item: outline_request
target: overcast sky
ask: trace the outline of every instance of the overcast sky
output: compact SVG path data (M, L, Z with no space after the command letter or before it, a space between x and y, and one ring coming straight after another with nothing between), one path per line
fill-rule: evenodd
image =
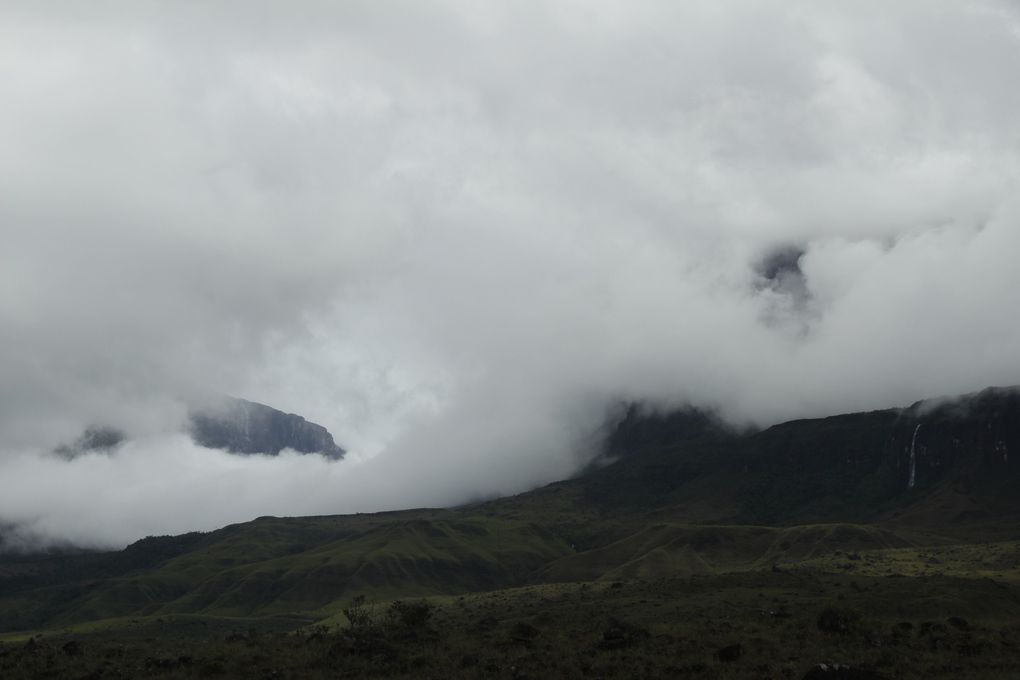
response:
M148 534L208 529L257 516L342 512L449 503L522 490L569 474L596 449L592 434L619 400L712 406L733 420L764 425L791 418L906 404L920 398L1020 382L1020 5L1006 1L700 2L264 2L3 2L0 21L0 522L19 524L25 537L115 546ZM177 432L188 400L221 392L257 400L320 422L351 452L340 464L311 457L239 458L194 447ZM116 453L65 461L46 453L97 422L124 427L135 439ZM795 253L771 279L775 252Z

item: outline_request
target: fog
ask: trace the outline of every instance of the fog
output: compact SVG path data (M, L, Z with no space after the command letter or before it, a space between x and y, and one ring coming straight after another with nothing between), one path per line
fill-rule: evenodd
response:
M0 23L0 524L16 526L19 542L118 546L146 535L211 528L261 515L321 514L447 504L524 490L569 475L595 455L606 412L622 400L714 408L732 422L766 425L787 419L908 404L921 398L1020 382L1019 266L1020 240L1020 10L1011 2L699 3L324 3L3 3ZM239 457L195 447L179 433L188 403L215 394L241 395L326 425L349 456L336 464L317 456ZM49 453L94 423L120 427L132 440L115 452L64 460Z

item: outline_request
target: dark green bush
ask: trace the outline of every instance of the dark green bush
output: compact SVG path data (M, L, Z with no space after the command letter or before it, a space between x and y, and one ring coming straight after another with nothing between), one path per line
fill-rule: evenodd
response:
M372 626L372 621L370 611L366 604L366 599L364 595L359 595L354 598L348 606L343 609L343 613L348 620L351 629L362 629Z
M393 624L407 629L418 630L426 627L434 612L434 605L424 600L414 601L403 601L399 600L392 603L389 610L389 618Z

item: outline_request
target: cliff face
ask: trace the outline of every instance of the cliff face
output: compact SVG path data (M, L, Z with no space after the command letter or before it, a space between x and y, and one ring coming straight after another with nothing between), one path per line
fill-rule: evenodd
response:
M955 399L922 401L905 410L892 435L890 445L902 486L907 489L920 488L937 482L951 474L962 474L970 478L1015 478L1020 472L1020 388L990 388L981 392Z
M610 436L610 453L618 456L617 462L583 480L592 498L601 503L650 506L708 496L729 503L713 520L778 523L806 520L867 520L916 502L934 493L951 493L963 513L1020 508L1020 495L1014 491L1020 476L1020 388L990 388L979 393L949 399L918 402L911 407L788 422L754 433L726 432L691 410L668 415L642 415L632 410Z
M265 405L241 399L226 399L221 403L207 409L191 411L190 416L190 432L195 442L204 447L221 449L240 454L268 454L275 455L286 448L303 453L320 453L332 459L341 459L346 452L336 444L331 434L322 426L308 421L299 415L285 413Z
M189 414L187 429L194 442L203 447L221 449L237 454L261 454L278 455L282 449L291 449L301 453L318 453L335 460L342 459L346 452L336 444L330 432L320 425L308 421L299 415L286 413L265 405L241 399L224 398L214 404L193 408ZM55 447L54 453L69 459L91 452L111 452L128 439L124 432L108 426L89 427L75 442Z

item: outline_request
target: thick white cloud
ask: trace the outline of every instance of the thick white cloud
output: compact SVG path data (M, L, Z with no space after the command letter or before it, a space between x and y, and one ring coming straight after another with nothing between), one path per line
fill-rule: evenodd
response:
M907 403L921 397L1020 382L1017 254L1020 250L1020 89L1020 17L1012 2L968 3L579 3L177 3L5 4L0 16L0 242L0 469L6 494L0 519L31 524L39 535L113 544L149 533L208 527L258 514L349 511L444 503L520 489L571 473L610 402L623 398L716 405L732 418L758 422ZM188 447L172 435L189 397L228 392L297 412L330 428L352 457L335 467L316 458L232 459ZM41 454L89 424L109 422L135 433L139 441L111 458L62 462ZM789 246L804 251L797 290L761 280L762 258ZM196 509L178 516L139 510L145 497ZM238 503L224 502L211 479L244 479Z

